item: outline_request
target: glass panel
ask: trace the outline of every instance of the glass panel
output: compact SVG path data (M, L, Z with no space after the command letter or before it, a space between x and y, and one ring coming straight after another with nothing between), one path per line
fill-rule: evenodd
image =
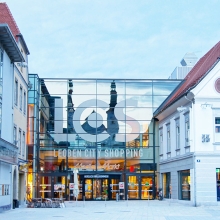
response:
M63 176L59 176L57 177L53 177L54 179L54 196L51 198L65 198L65 190L66 184L65 177Z
M141 179L141 199L153 199L153 187L152 189L153 184L152 184L153 182L152 177L148 176L142 176Z
M93 199L97 200L101 200L102 199L101 192L102 192L101 189L101 179L93 179Z
M152 95L152 81L134 81L136 80L130 82L126 82L126 94L133 94L148 95Z
M119 191L119 179L111 179L110 189L111 191L111 199L116 200L116 195Z
M46 176L44 177L39 177L40 181L39 180L39 185L38 189L39 193L38 196L39 194L39 198L54 198L54 196L52 196L52 184L51 177Z
M184 171L182 171L180 172L181 190L181 199L184 200L190 200L190 171L188 170Z
M92 179L85 179L85 199L87 200L91 200L93 197L93 190L92 183Z
M128 176L128 199L139 199L139 190L138 177L136 176Z
M216 170L216 180L217 194L217 201L220 201L220 168L219 168L217 169Z
M153 95L169 95L180 82L181 81L172 81L174 82L168 81L153 81Z

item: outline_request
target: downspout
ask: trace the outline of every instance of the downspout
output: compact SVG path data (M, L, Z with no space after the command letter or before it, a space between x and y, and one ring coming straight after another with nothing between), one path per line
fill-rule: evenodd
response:
M193 149L192 147L193 153L193 162L192 160L193 164L193 186L194 190L193 194L194 200L194 206L197 207L196 196L196 173L195 168L196 170L195 155L195 134L194 123L195 125L194 121L195 119L194 115L195 117L194 111L195 113L194 108L194 102L195 104L194 98L191 100L187 98L187 94L184 96L185 98L186 99L192 103L191 109L190 112L190 128L192 129L190 129L192 136L192 141L193 139L192 143Z

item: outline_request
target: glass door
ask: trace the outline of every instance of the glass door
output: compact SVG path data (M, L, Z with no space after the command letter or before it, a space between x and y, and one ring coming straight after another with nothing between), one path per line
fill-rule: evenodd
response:
M101 198L101 179L93 179L93 199L97 200L101 200L102 196Z
M139 185L138 176L128 176L128 199L139 199Z
M153 199L153 185L152 187L153 180L152 176L141 176L141 199Z
M93 190L92 183L93 185L92 179L85 179L85 198L86 200L90 200L93 199Z
M190 171L188 170L184 170L186 171L181 171L180 174L180 182L181 186L180 187L181 195L181 199L184 200L190 200Z
M116 200L116 194L119 193L119 179L111 179L110 188L110 197L109 198L113 200Z

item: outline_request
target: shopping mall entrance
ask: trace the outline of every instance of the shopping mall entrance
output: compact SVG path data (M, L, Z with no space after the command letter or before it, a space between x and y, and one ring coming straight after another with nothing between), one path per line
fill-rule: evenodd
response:
M126 176L127 182L127 191L128 199L138 199L136 200L143 199L141 200L150 199L154 199L154 191L153 178L153 174L149 174L133 175L130 174Z
M94 174L95 175L78 175L79 191L78 200L116 200L116 196L117 192L119 195L119 183L121 178L121 174L119 175L110 175L102 174L98 175ZM70 191L70 200L74 200L75 199L72 193ZM74 176L72 174L71 177L70 181L74 182L73 181Z

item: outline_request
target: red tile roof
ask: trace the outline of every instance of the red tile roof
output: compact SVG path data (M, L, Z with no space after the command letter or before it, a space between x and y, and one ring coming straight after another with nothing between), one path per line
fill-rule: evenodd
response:
M212 48L201 58L187 75L184 80L181 84L168 98L162 105L163 106L159 107L159 112L161 112L171 105L199 83L203 78L212 68L219 59L220 57L220 41Z
M17 42L18 38L16 35L20 34L20 31L13 17L11 12L6 3L0 3L0 23L4 23L8 24L9 27L14 37L15 37L15 38Z

